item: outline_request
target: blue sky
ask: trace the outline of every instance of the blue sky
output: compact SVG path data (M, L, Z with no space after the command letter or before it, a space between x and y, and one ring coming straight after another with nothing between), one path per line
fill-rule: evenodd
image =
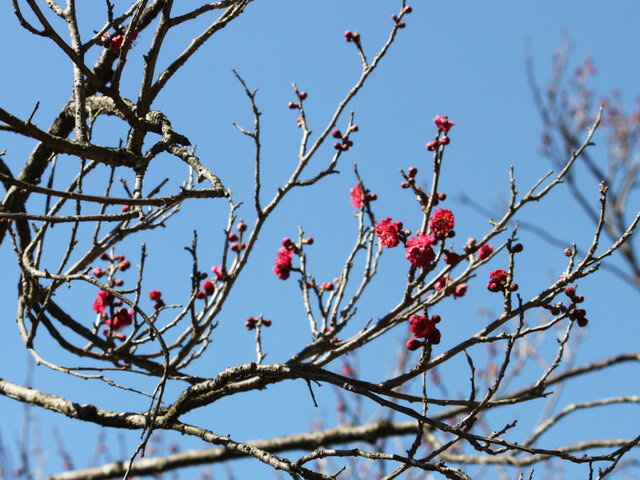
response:
M297 235L298 224L317 240L308 258L317 280L328 281L337 275L356 231L347 192L355 183L351 163L356 161L365 183L380 196L374 207L378 218L395 217L414 230L421 215L410 195L399 187L399 169L417 165L420 181L430 182L429 158L424 147L436 131L431 120L438 113L455 120L440 186L449 196L446 206L456 213L458 248L468 236L483 237L489 223L458 200L463 193L489 208L498 209L507 194L509 165L513 165L521 192L552 167L538 152L541 128L525 73L525 56L530 53L538 81L544 86L550 76L553 53L569 43L572 66L591 56L598 69L591 85L600 96L620 87L627 110L635 109L640 75L639 39L637 32L640 5L635 1L603 2L422 2L415 4L388 55L350 107L361 130L353 137L354 147L341 158L341 176L331 176L309 190L293 192L263 230L253 262L247 267L221 316L221 324L209 352L197 366L198 373L214 376L221 368L254 359L253 335L244 331L244 318L261 313L275 322L264 337L269 361L283 361L310 338L293 281L280 282L270 272L281 237ZM321 2L306 0L255 0L239 20L215 36L169 84L154 106L167 114L176 130L189 136L203 162L232 189L235 201L246 201L238 214L251 224L251 144L231 124L252 125L251 110L231 68L235 68L251 89L258 87L257 103L263 113L264 199L269 199L295 166L299 137L295 112L285 107L293 98L291 81L307 93L307 118L315 134L321 132L337 104L358 78L360 63L354 47L344 41L344 30L360 31L364 50L370 58L386 39L400 2L362 0ZM44 129L71 94L72 65L47 40L33 37L18 26L8 1L0 5L0 37L4 67L0 105L13 113L27 118L37 100L41 105L33 121ZM170 301L181 302L188 289L189 259L182 247L190 244L193 229L199 231L201 261L206 268L217 263L228 208L223 200L187 203L162 232L126 240L120 252L135 260L144 241L149 250L147 289L159 288ZM210 422L210 428L243 440L304 431L313 419L325 418L328 426L335 424L334 395L330 387L322 387L320 409L313 408L303 383L279 385L259 394L223 401L190 420ZM591 323L576 354L577 363L636 348L638 337L634 310L639 294L607 272L582 284ZM585 246L592 239L592 227L565 190L524 211L524 218L570 242ZM5 328L0 344L5 357L0 377L19 382L23 380L26 361L14 320L17 275L9 242L0 247L5 275L0 276ZM484 320L477 308L499 311L499 298L487 294L482 278L477 278L464 299L443 303L443 351L462 335L476 331ZM517 268L523 295L532 294L564 267L562 253L523 231L526 252ZM407 266L400 250L385 252L381 266L384 273L362 305L362 323L396 303ZM49 426L57 424L78 467L88 464L97 430L36 410L45 443L54 449ZM89 402L108 391L98 384L72 380L39 367L34 384L43 390ZM635 392L623 379L638 373L626 366L587 385L568 385L561 400ZM364 378L375 380L394 362L406 332L397 332L394 340L372 344L359 359ZM151 32L142 33L132 53L122 90L133 99L137 94L142 53L150 46ZM13 454L23 407L3 397L0 433ZM632 435L625 408L605 410L592 435ZM8 149L4 159L15 174L34 143L2 132L0 149ZM92 289L81 288L60 294L75 315L91 317ZM185 167L170 158L160 158L149 169L149 179L184 179ZM116 121L97 123L97 141L114 146L127 132ZM189 42L199 24L176 31L167 42L165 62ZM98 404L105 408L140 409L147 404L117 391ZM81 5L85 36L102 26L104 11ZM556 443L579 440L575 429L582 419L578 416L559 431ZM442 372L448 378L468 375L461 360ZM320 151L311 168L321 168L333 152L329 145ZM44 470L50 474L63 468L53 449ZM596 203L597 184L585 180L584 191ZM72 174L76 162L66 158L60 176ZM73 362L69 358L45 347L52 359ZM199 443L178 439L184 448L198 448ZM600 145L593 153L604 161L606 150ZM254 464L235 468L265 473ZM185 10L199 3L191 1L176 6ZM138 437L131 435L126 444L132 449ZM540 350L548 353L553 342L551 338ZM124 170L118 174L132 182L132 174ZM73 438L92 438L78 446ZM465 383L453 381L451 385L464 390ZM109 431L106 437L115 443L116 433ZM131 271L125 281L133 282L136 274ZM118 2L117 8L125 9L130 2ZM344 129L346 115L337 124Z

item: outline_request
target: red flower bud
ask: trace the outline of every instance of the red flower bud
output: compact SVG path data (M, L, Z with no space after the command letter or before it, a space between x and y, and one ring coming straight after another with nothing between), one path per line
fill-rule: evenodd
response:
M406 27L406 26L405 22L399 22L396 24L397 28L401 28L401 29Z
M153 290L149 292L149 297L152 301L159 302L161 299L161 291L157 290Z
M331 134L332 134L332 137L341 139L342 138L342 134L341 134L340 130L336 129L334 129Z
M118 269L121 271L126 271L131 265L129 261L125 259L125 260L120 261L118 265Z
M202 284L202 288L204 292L207 296L210 296L214 294L215 290L215 286L212 282L207 280L208 281L203 282Z
M436 345L440 343L441 339L441 334L439 330L435 329L427 338L427 339L431 344Z
M231 251L238 252L240 251L240 247L238 243L236 242L232 242L229 247Z
M240 221L237 226L237 230L240 232L243 232L247 230L247 224L242 221Z
M433 141L426 144L426 147L428 151L433 151L437 149L438 145L438 141L434 141L436 140Z
M408 175L411 179L412 178L416 176L418 171L416 167L412 166L413 167L409 167L408 171Z
M228 240L233 242L238 240L238 236L233 232L230 232L228 235Z
M303 100L307 98L307 93L308 92L304 91L299 94L300 99Z
M415 351L423 345L423 342L420 341L414 338L411 338L406 344L406 348L411 351Z
M118 286L122 286L124 283L125 282L121 279L116 279L114 282L115 285Z
M447 145L450 143L450 139L449 137L445 135L446 136L441 137L439 141L440 144L443 145Z

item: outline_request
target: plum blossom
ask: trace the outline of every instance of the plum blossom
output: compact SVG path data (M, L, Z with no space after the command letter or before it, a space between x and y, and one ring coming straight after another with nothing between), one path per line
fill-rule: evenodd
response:
M292 268L292 258L293 252L285 247L284 246L279 248L275 261L275 265L273 270L275 275L282 280L289 278L290 272Z
M388 217L380 221L379 225L375 227L375 231L383 247L392 248L399 244L399 233L402 229L402 222L398 221L393 223L393 219Z
M418 235L411 238L406 244L406 257L410 262L413 267L422 268L427 268L435 258L435 254L431 246L434 241L432 236L420 233Z

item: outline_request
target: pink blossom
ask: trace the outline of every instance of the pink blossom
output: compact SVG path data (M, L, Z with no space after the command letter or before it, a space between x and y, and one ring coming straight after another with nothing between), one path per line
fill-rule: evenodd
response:
M114 298L112 294L104 290L100 290L97 295L94 301L93 306L93 310L97 313L103 313L106 307L112 304Z
M453 295L454 299L463 297L466 293L468 286L467 284L458 284L453 292Z
M211 270L213 271L216 276L216 280L219 281L223 280L226 274L226 270L223 270L222 266L218 265L214 265Z
M350 189L351 201L352 204L355 209L359 210L362 206L362 199L363 195L362 188L359 184L354 187Z
M436 125L438 129L446 133L453 127L455 123L454 122L449 120L446 116L437 115L433 120Z
M493 248L492 246L488 244L484 244L478 249L477 254L477 260L479 261L484 260L484 259L489 257L493 252Z
M388 217L380 221L379 225L375 227L375 231L382 245L388 248L396 247L399 243L399 233L402 229L402 222L397 221L394 224L392 218Z
M439 209L435 211L433 216L429 223L429 226L433 235L437 238L442 238L446 237L449 232L453 229L455 222L453 214L450 209Z
M111 326L114 331L118 331L127 326L131 325L133 317L133 310L124 308L120 308L115 314L113 320L109 319L105 321L106 326Z
M413 267L423 268L427 268L435 258L435 254L431 246L434 240L431 236L421 233L419 233L417 237L415 236L410 239L406 244L406 257L410 262Z
M275 275L277 275L281 280L285 280L289 277L292 266L292 258L293 252L289 250L285 247L280 247L277 253L275 261L275 265L273 270Z

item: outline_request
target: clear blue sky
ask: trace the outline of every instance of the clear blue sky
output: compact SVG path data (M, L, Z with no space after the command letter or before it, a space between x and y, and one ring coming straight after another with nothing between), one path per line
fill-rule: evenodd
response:
M538 79L543 85L550 77L553 53L569 42L572 66L591 55L598 69L591 85L600 96L620 87L627 109L635 109L640 75L640 38L637 33L640 4L634 1L424 2L413 3L413 11L384 61L352 105L360 130L353 138L355 146L341 158L341 176L332 176L307 191L293 193L263 231L254 260L244 273L225 309L209 352L197 365L198 374L213 376L224 367L254 359L253 335L243 329L245 317L262 313L275 323L265 334L266 361L283 361L310 338L293 280L281 282L271 274L273 258L283 236L296 236L299 224L316 239L309 260L317 280L328 281L338 274L356 229L347 192L355 183L351 163L356 161L365 183L380 196L374 208L379 219L390 215L414 230L421 216L409 194L399 188L399 169L417 165L421 181L429 181L429 158L423 145L434 136L433 116L443 114L455 121L441 183L456 217L459 248L468 236L482 237L488 228L487 220L460 203L462 193L491 208L499 206L507 194L508 166L514 165L521 192L551 167L537 151L542 130L525 74L525 56L530 52ZM235 200L247 202L238 214L251 224L251 145L231 124L251 126L251 110L230 69L235 68L251 88L259 87L257 102L263 114L264 198L269 198L295 165L299 138L295 113L285 107L293 98L291 81L309 93L306 116L317 134L359 75L360 63L354 47L344 41L344 30L360 31L365 51L370 58L386 39L400 2L363 0L321 2L306 0L255 0L230 28L219 33L170 83L153 107L165 111L176 129L190 138L203 162L233 190ZM0 99L2 107L26 119L38 100L41 103L33 122L45 129L71 93L72 66L51 42L31 36L18 25L9 2L1 2L0 17L3 68ZM218 433L244 440L305 431L310 422L321 419L333 427L335 394L327 385L317 394L322 406L314 410L303 382L281 384L264 392L221 402L186 420L204 423ZM181 302L188 289L189 259L182 247L189 244L194 227L199 230L201 259L206 268L217 263L228 208L218 199L205 206L189 201L163 232L129 239L120 251L136 263L141 242L146 242L150 253L146 288L159 288L170 302ZM579 363L637 347L637 293L605 271L596 282L583 282L591 324L576 356ZM17 277L11 245L6 241L0 249L3 272L0 279L3 319L1 378L23 382L26 360L14 320ZM585 246L592 236L591 225L564 191L523 212L527 219L569 241ZM483 324L477 308L499 311L498 298L485 293L483 278L477 278L464 299L442 303L443 350ZM77 467L87 466L99 429L37 410L43 446L49 450L45 473L63 470L49 431L57 425ZM75 381L40 367L35 371L36 388L112 409L145 409L147 402L104 389L101 384ZM518 268L523 295L532 294L564 267L562 252L522 232L527 254ZM365 299L360 325L394 305L407 267L401 251L389 251L382 260L383 277ZM637 383L625 385L621 378L638 378L637 369L621 368L589 385L568 387L562 402L637 391ZM358 358L364 379L379 380L387 375L406 332L397 332L394 342L374 343ZM604 410L594 423L593 437L637 434L637 423L624 421L631 410ZM15 458L23 406L1 397L0 435ZM16 174L34 143L2 132L0 150L7 148L6 162ZM151 31L137 39L123 92L132 98L137 95L142 53L150 46ZM88 288L61 294L72 305L71 312L92 322L91 303L95 292ZM184 178L184 166L166 158L152 164L150 178ZM114 120L97 124L99 142L114 146L127 132ZM180 51L194 35L189 27L177 31L166 43L166 59ZM584 419L566 420L555 439L559 444L583 439L576 429ZM82 14L85 36L102 26L104 11L102 5ZM455 362L442 376L468 378L462 362ZM263 475L266 471L255 463L233 466L240 472ZM597 202L597 184L584 183L586 195ZM119 452L115 431L106 431L114 456ZM50 349L51 359L71 365L75 361ZM314 161L320 167L333 152L326 147ZM180 438L180 448L199 448L199 442ZM137 435L127 436L127 457L137 441ZM76 161L65 159L62 171L72 172ZM536 421L517 410L512 410L524 423ZM585 478L581 468L565 478ZM117 8L126 9L130 2L116 1ZM124 279L132 284L136 273L130 272ZM593 150L604 161L604 147ZM130 171L118 172L132 182ZM466 393L464 382L452 383ZM222 467L216 466L213 473L223 475Z

